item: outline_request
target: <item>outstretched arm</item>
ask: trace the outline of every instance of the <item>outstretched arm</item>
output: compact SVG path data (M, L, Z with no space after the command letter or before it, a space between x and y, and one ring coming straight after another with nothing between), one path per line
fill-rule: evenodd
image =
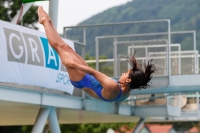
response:
M109 77L106 75L90 67L83 65L77 63L71 60L67 59L66 61L65 59L62 63L67 67L72 67L77 69L83 72L91 75L95 77L100 83L106 91L110 91L114 92L113 91L117 92L118 95L118 91L116 91L116 88L119 88L117 83Z
M96 78L100 77L103 78L109 78L109 77L102 73L88 66L82 65L77 63L72 60L68 59L66 59L63 61L62 62L65 66L66 67L72 67L77 69L83 72L91 75L95 77Z

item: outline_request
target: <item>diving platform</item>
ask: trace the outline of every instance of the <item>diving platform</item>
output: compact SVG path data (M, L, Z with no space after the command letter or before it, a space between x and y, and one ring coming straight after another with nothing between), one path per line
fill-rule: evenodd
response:
M106 102L87 96L84 98L70 95L66 93L59 91L52 90L42 88L4 83L1 83L0 90L0 104L1 108L0 115L0 125L34 125L39 112L42 109L46 109L53 108L55 109L59 124L89 123L99 123L122 122L137 122L141 117L146 119L146 121L152 121L150 122L161 121L170 121L174 120L179 121L186 121L190 120L195 121L199 121L199 107L194 110L185 110L177 104L183 99L181 97L179 101L173 99L173 97L178 95L176 93L183 95L189 92L199 92L200 88L200 82L197 81L200 77L200 74L196 74L192 75L173 76L171 77L175 83L171 86L164 87L158 88L153 88L141 90L137 90L131 91L131 95L160 94L170 94L165 96L155 97L153 102L142 102L140 105L136 102L140 100L145 100L145 98L140 99L138 98L121 102ZM152 84L159 82L160 78L156 77L152 79ZM182 80L186 82L179 84L179 80ZM132 100L135 104L129 104ZM195 95L194 97L196 101L196 97L200 95ZM156 101L157 98L160 103ZM152 98L146 98L148 100ZM185 79L190 79L188 81Z
M59 122L61 124L88 123L121 122L136 121L139 119L133 115L132 107L127 105L122 105L118 103L111 103L102 101L91 97L85 98L77 97L64 94L46 92L39 90L33 90L6 86L0 85L0 104L1 108L0 115L0 125L34 125L36 119L40 109L45 108L49 108L53 107L56 110Z

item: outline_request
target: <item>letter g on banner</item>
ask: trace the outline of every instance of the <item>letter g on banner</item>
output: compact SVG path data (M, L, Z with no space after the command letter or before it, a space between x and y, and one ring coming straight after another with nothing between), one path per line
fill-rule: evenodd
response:
M5 28L4 27L4 32L6 36L6 40L8 44L7 47L7 51L8 61L18 62L25 63L25 46L21 36L20 32L13 30Z

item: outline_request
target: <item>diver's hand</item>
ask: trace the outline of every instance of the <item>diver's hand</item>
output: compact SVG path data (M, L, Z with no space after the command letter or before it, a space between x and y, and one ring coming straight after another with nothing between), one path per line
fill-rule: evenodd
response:
M66 67L73 67L74 61L70 59L66 59L66 57L62 62L62 64Z

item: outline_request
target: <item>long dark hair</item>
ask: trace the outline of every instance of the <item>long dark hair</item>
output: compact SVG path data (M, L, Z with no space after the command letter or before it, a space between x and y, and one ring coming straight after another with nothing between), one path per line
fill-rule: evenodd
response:
M135 58L135 51L134 54L127 57L127 60L132 67L132 68L129 73L129 78L131 79L130 86L130 90L133 89L145 89L149 87L150 87L149 82L150 81L152 77L152 73L154 73L156 69L154 64L152 64L152 59L148 61L147 65L146 63L142 64L138 64Z

